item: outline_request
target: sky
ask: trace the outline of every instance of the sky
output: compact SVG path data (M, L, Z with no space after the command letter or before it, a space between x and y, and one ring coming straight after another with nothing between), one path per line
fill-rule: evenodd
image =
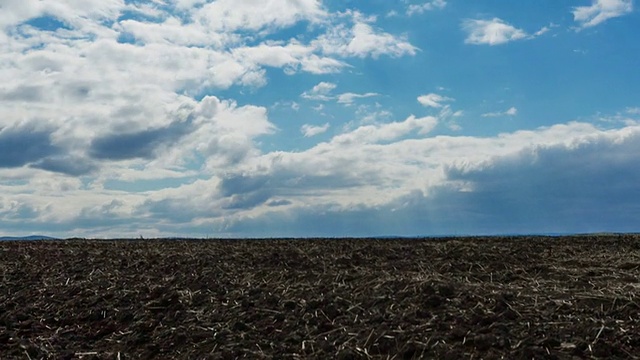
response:
M264 237L419 236L640 231L640 14L633 0L524 0L520 1L406 0L1 0L0 11L0 235L42 234L60 237Z

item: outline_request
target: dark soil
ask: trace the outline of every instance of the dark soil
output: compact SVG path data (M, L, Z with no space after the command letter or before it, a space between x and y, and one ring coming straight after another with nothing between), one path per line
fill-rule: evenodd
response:
M232 359L237 358L322 359L503 358L518 359L640 358L640 237L629 235L597 236L538 238L533 237L405 240L235 240L187 241L182 240L96 241L80 240L13 242L0 242L0 359Z

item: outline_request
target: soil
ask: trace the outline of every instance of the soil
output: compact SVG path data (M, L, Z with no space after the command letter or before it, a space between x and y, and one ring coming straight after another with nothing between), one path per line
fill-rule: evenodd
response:
M640 235L604 235L600 236L415 239L196 240L84 240L0 242L0 359L233 359L237 358L320 359L408 359L427 358L450 359L475 358L579 359L583 358L640 359Z

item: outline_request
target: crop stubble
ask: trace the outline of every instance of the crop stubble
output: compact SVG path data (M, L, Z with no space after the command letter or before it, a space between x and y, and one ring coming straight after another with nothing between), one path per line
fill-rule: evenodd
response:
M0 243L0 358L49 359L129 359L338 358L342 359L481 358L637 358L640 353L639 302L640 276L640 237L631 235L607 236L419 239L191 240L79 240Z

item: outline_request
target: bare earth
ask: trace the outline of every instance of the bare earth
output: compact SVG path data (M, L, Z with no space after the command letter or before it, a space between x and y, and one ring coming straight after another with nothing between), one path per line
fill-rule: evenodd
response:
M330 240L147 240L0 242L0 359L230 359L239 358L322 359L503 358L569 359L573 358L640 359L640 236L630 235L543 238L537 237L405 240L340 239Z

